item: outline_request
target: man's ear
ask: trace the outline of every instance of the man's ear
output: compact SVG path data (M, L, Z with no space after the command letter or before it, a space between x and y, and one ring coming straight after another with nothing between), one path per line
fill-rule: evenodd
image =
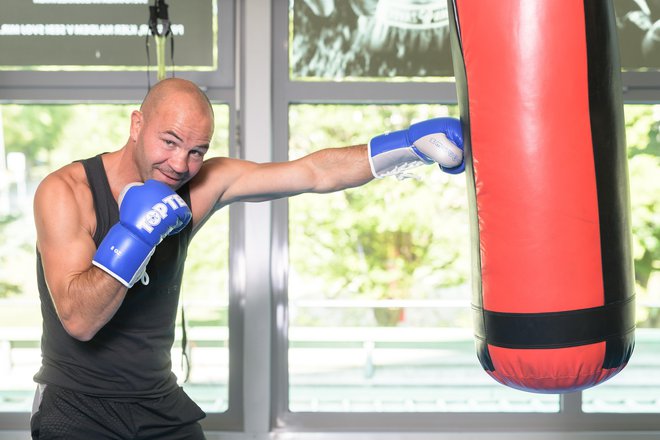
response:
M130 137L133 142L137 142L140 131L143 127L144 117L142 111L134 110L131 114L131 118Z

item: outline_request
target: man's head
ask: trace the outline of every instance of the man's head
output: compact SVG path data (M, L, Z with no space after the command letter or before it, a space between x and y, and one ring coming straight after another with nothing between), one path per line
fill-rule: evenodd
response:
M149 91L139 110L132 113L129 144L133 145L132 154L142 181L152 178L163 182L176 189L195 176L202 166L204 155L209 147L213 133L214 121L213 109L206 95L192 82L176 78L161 80Z

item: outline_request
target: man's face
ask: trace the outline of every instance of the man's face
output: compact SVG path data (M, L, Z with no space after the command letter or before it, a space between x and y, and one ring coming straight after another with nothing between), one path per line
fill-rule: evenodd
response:
M202 106L187 105L183 102L162 105L146 114L141 112L134 112L132 116L132 129L136 134L136 141L135 158L142 180L153 179L163 182L172 188L177 189L197 174L202 167L204 156L209 147L213 130L213 121L210 111Z

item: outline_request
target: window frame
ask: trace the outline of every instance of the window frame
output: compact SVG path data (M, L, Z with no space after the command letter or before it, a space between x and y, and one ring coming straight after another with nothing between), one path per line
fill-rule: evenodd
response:
M228 407L226 411L217 413L209 413L204 421L205 429L214 430L239 431L243 429L243 362L242 357L232 355L243 351L243 303L242 299L245 295L244 271L232 269L228 275L229 300L228 307L228 328L230 336L228 343L230 359L228 386ZM229 207L229 267L234 268L245 268L245 257L243 236L244 210L241 205ZM238 153L236 145L231 142L235 137L236 129L234 100L229 90L215 94L215 99L210 100L214 104L229 105L229 148L231 157L236 157ZM0 438L2 438L2 431L6 429L23 429L29 426L30 414L22 412L0 412ZM108 104L106 100L90 99L86 101L57 101L56 104ZM139 101L116 102L113 104L124 104L139 105ZM41 101L29 100L31 104L46 103Z
M621 438L621 431L631 440L656 438L660 429L659 414L632 414L582 413L580 393L566 394L561 399L562 412L556 414L456 413L294 413L288 412L287 336L288 204L285 199L270 203L233 205L230 209L230 276L229 280L230 374L229 411L210 415L201 423L209 439L305 439L345 438L350 440L415 438L433 440L462 438L505 439L513 438L547 440L556 436L547 433L561 431L567 439ZM288 144L288 106L295 103L388 104L414 103L457 104L454 82L432 83L339 82L319 81L291 82L288 76L288 2L281 0L257 0L246 2L218 0L221 36L229 35L230 43L218 44L221 69L223 57L233 61L221 72L176 72L177 76L195 81L204 88L212 101L230 105L230 152L231 156L252 160L286 160ZM0 102L70 103L96 101L101 103L136 102L143 97L146 86L145 72L20 72L0 71ZM623 72L625 103L660 103L660 72ZM30 413L0 413L0 438L22 438L29 425Z
M106 102L142 100L147 84L147 71L68 71L0 70L0 102L20 102L88 100L96 100ZM235 0L216 0L218 10L217 36L218 60L218 68L211 71L189 71L174 69L175 76L192 80L210 93L217 89L233 88L235 84L235 32L236 9ZM149 79L153 85L156 81L157 68L153 59L149 71ZM167 75L172 75L167 65Z
M14 103L19 104L138 104L147 92L146 72L114 72L0 71L0 104ZM228 393L228 409L221 413L209 413L202 423L205 430L236 432L244 429L243 385L244 381L243 358L234 354L244 352L244 323L245 271L241 269L246 267L244 233L245 209L241 204L229 208L230 231L229 236L229 264L231 268L229 275L229 345L230 359ZM234 0L218 0L218 35L219 69L211 72L196 72L176 71L174 76L195 81L206 93L212 103L229 105L229 152L231 157L243 157L236 139L238 131L238 110L236 77L236 56L238 39L235 33L238 10ZM6 430L25 430L29 426L30 414L23 412L0 412L0 439ZM151 71L151 84L156 83L154 67Z
M272 344L271 429L277 433L320 433L318 438L336 438L339 432L396 432L419 433L420 438L427 438L421 433L473 432L492 438L493 432L524 432L528 433L618 431L634 432L643 436L644 432L660 430L660 418L657 413L586 413L582 411L582 393L578 392L560 395L560 411L556 413L528 413L458 412L436 413L386 412L291 412L288 407L288 299L287 284L288 262L288 200L279 200L273 203L272 216L271 270L272 296ZM428 82L338 81L291 81L289 70L289 2L272 1L273 99L273 158L277 161L288 160L288 111L291 104L457 104L456 87L453 81ZM654 72L622 72L623 96L626 104L660 103L660 71ZM290 435L285 438L310 438L305 436Z

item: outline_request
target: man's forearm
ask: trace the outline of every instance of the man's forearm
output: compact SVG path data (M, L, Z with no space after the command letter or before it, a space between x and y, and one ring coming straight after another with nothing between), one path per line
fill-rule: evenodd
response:
M71 279L67 289L57 307L58 315L65 329L72 337L84 341L91 339L114 315L125 297L127 290L123 285L105 272L95 267L91 267L90 269L77 275Z
M319 183L315 191L321 193L337 191L349 188L360 186L372 180L374 177L371 171L368 156L367 145L358 145L349 147L335 148L330 148L317 151L309 156L321 177L318 179Z

